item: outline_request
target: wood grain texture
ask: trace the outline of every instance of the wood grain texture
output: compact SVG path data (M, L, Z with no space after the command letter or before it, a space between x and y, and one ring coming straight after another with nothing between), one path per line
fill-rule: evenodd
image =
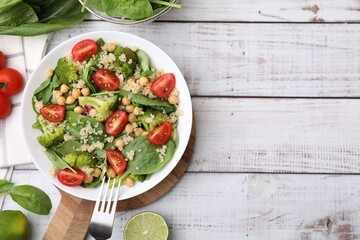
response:
M136 213L144 211L155 211L163 215L170 227L170 236L172 240L215 239L247 239L253 240L262 239L297 239L301 240L316 239L358 239L360 230L359 184L355 184L360 177L356 175L319 175L255 174L223 173L187 173L175 187L167 194L156 202L139 209L117 213L114 225L113 239L122 239L122 234L126 221ZM54 211L60 198L59 192L37 171L30 171L16 170L12 180L18 184L28 181L32 184L45 190L51 195ZM41 239L48 226L50 216L41 216L25 212L28 217L33 231L32 239ZM20 208L11 199L7 198L4 205L4 209L13 209ZM89 237L85 239L93 239Z
M359 35L360 25L354 24L349 25L339 24L252 24L220 23L156 23L149 25L134 26L128 27L94 21L88 21L66 30L55 33L51 39L49 49L53 48L65 40L88 31L111 30L129 32L149 40L164 50L178 65L186 80L193 96L231 96L322 97L360 97L360 91L360 39Z
M308 173L360 173L360 149L359 145L360 137L360 101L356 99L285 99L257 98L219 98L193 97L193 105L197 134L194 153L189 171L196 172L202 171L209 172L269 172Z
M225 4L224 1L212 0L208 0L205 2L201 0L182 0L178 1L182 5L182 9L173 9L157 20L160 21L195 21L250 22L360 22L360 8L358 0L316 0L312 1L302 0L275 0L271 1L265 0L227 0ZM98 19L94 16L91 16L90 19Z

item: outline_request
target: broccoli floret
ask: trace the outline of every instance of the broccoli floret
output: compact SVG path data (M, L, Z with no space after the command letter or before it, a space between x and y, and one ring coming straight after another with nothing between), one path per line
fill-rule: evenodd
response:
M63 126L61 125L51 123L45 119L40 115L39 114L38 121L41 126L42 132L43 130L43 135L38 136L37 139L40 144L46 148L56 145L62 142L63 142L64 130Z
M95 119L102 122L106 120L117 108L117 102L118 98L117 96L109 97L102 97L96 96L98 97L88 96L83 96L79 97L79 104L82 106L90 106L96 109Z
M90 153L86 152L72 152L65 155L65 157L63 159L69 166L74 167L81 168L87 166L91 167L95 167L97 162L95 157L93 157Z
M54 72L61 82L67 85L69 85L72 83L76 83L79 79L79 77L78 72L76 67L73 63L69 62L67 58L65 57L59 59L56 67L54 70Z
M157 126L163 122L169 120L169 117L165 114L159 111L155 110L148 110L143 114L139 115L136 120L137 124L145 128L146 131L150 132Z
M116 57L116 61L114 62L114 66L116 70L120 71L124 77L124 78L128 78L134 75L135 70L138 62L138 57L136 53L129 48L124 48L119 45L116 49L115 48L114 54Z

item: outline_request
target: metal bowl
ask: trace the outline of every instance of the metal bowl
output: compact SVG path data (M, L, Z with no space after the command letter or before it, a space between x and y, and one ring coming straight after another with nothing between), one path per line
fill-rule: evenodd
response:
M170 6L165 8L161 11L147 18L139 20L134 20L125 18L115 17L108 16L108 15L93 8L90 3L87 2L85 8L91 13L97 17L108 22L124 25L131 25L145 23L149 23L154 21L162 15L166 13L171 8ZM84 0L79 0L79 1L82 5L84 4ZM174 0L173 3L175 3L179 0Z

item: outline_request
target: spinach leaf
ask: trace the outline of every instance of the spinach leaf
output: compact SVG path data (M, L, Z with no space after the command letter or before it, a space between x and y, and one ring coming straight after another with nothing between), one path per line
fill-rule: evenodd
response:
M72 111L67 111L65 116L66 122L66 130L72 135L79 140L84 142L85 143L91 143L89 144L99 141L104 143L104 139L108 136L105 131L104 129L104 125L100 122L96 120L93 118L81 115L76 113ZM92 129L88 132L87 136L83 136L82 137L81 132L85 127L88 127Z
M66 162L62 160L54 150L48 148L45 153L46 153L47 156L51 161L56 168L60 169L64 169L68 168L72 170L73 172L77 172L71 168Z
M67 140L69 141L65 141L58 146L54 148L55 152L63 156L67 155L69 153L76 151L80 151L81 149L82 144L79 142L75 140Z
M152 144L148 141L147 136L141 136L136 138L135 138L133 142L125 146L124 151L124 156L127 157L127 155L130 151L134 151L134 155L132 160L128 161L127 169L126 172L138 175L151 174L156 172L163 168L170 159L171 159L175 152L176 147L175 143L170 139L166 145L166 153L161 160L160 153L156 150L162 148Z
M0 196L5 194L13 187L13 183L9 182L10 181L0 179Z
M6 11L2 12L0 6L0 19L8 12L14 11L13 8L19 5L23 12L25 9L24 4L33 8L32 13L37 13L37 21L30 21L27 15L20 16L16 21L8 22L4 25L0 24L0 34L16 35L23 36L34 36L56 31L67 28L84 20L88 16L88 12L81 12L82 7L80 3L76 0L27 0L19 3L10 9L5 6Z
M60 87L61 83L61 82L55 74L53 76L45 81L35 90L34 95L38 101L42 101L43 104L49 103L51 100L52 99L54 90L58 89ZM33 100L33 107L34 105L34 98Z
M14 6L23 1L21 0L0 0L0 13L4 12L10 9Z
M30 23L34 23L38 21L38 18L35 12L31 7L31 6L25 3L21 2L13 7L9 10L0 14L0 26L16 27L17 26L23 24Z
M52 205L51 201L49 197L46 193L39 189L33 186L29 185L21 185L13 188L9 193L12 199L22 207L31 212L43 215L48 215L52 207Z
M142 76L148 76L152 74L151 67L151 61L149 55L144 51L140 49L136 51L136 53L138 57L140 64L139 63L140 67Z
M164 111L167 113L171 113L175 111L176 110L176 106L169 103L168 102L157 98L153 99L140 94L136 94L128 91L123 90L119 90L120 95L125 96L126 96L134 103L140 105L147 106L160 111Z

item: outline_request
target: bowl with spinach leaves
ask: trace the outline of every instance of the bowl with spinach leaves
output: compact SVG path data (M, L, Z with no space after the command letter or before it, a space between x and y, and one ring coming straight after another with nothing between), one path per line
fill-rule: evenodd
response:
M177 0L109 0L79 0L83 7L87 9L91 13L99 18L112 23L127 25L151 22L155 20L162 15L168 11L172 8L181 8L181 4L177 4Z
M192 123L192 107L190 95L186 82L179 69L171 58L157 46L144 39L128 33L111 31L101 31L83 34L63 42L48 53L43 59L28 81L23 94L21 109L22 130L27 148L34 163L43 175L62 190L81 199L96 200L101 180L106 175L121 185L119 200L126 199L136 196L154 187L168 175L178 163L186 149L190 135ZM136 184L127 184L128 178ZM124 161L128 162L125 166L121 165Z

